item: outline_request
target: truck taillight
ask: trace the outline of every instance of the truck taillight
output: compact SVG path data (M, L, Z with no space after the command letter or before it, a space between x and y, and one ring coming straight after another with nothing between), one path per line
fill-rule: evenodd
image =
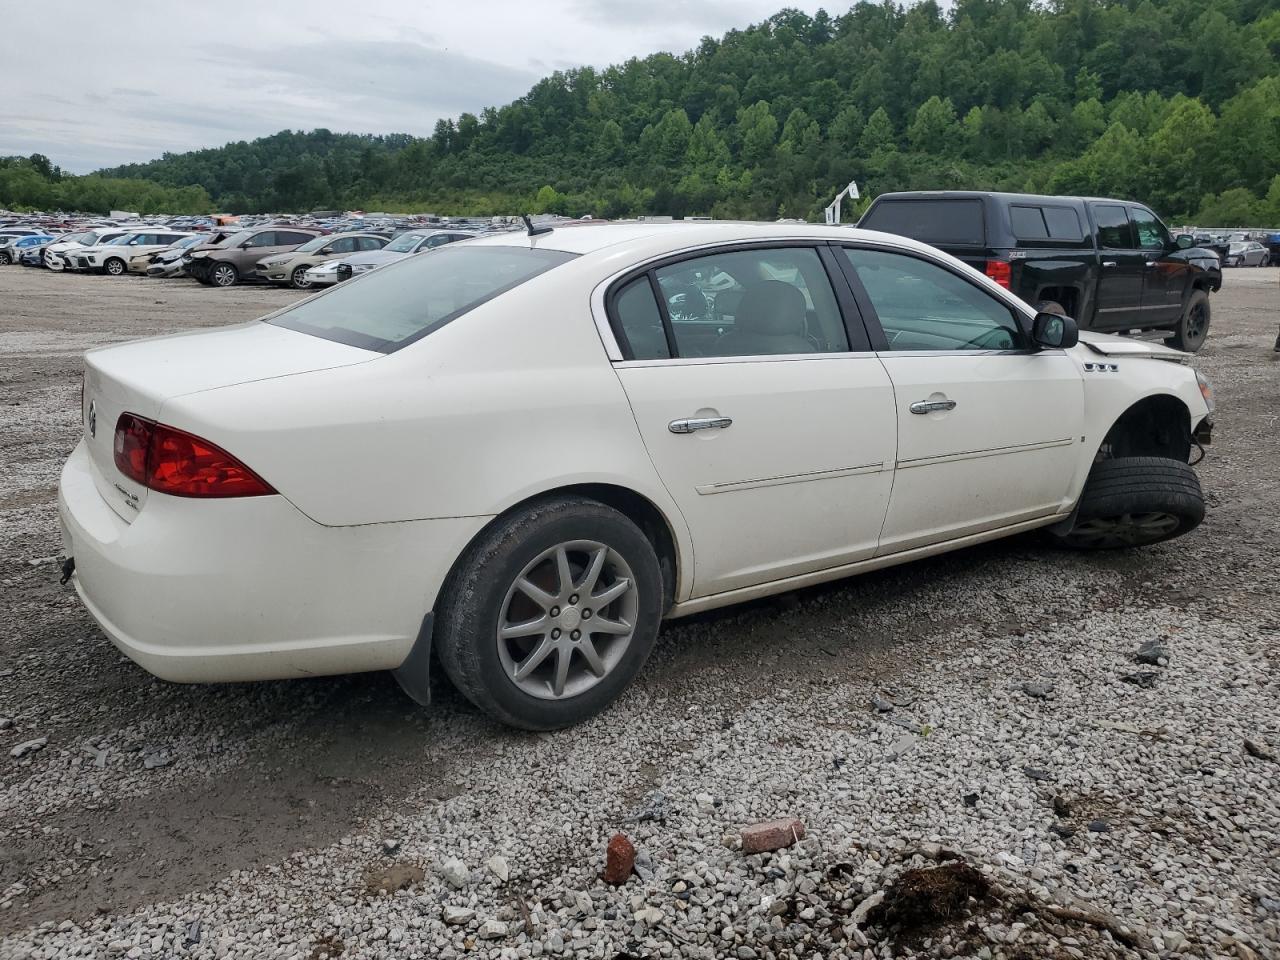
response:
M1011 264L1004 260L987 260L985 266L985 275L1006 289L1011 289Z
M122 413L117 422L114 437L114 459L117 467L124 476L155 491L175 496L206 498L248 497L275 494L274 489L234 457L205 440L177 429L128 413Z

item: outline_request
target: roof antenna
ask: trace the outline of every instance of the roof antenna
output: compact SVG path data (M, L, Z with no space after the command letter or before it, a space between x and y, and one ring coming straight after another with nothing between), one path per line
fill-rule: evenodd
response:
M521 218L525 225L528 236L534 236L551 233L554 228L550 226L535 227L532 222L528 214L520 214Z

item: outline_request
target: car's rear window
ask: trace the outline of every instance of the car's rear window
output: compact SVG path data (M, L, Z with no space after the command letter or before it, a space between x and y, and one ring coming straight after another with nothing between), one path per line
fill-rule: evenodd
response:
M883 200L875 204L858 225L863 228L897 234L932 244L984 245L985 233L982 202L976 199L921 199Z
M481 304L577 256L563 251L503 246L451 245L377 269L266 319L269 323L335 341L382 352L392 352L421 338Z
M1081 242L1084 238L1083 228L1077 211L1073 208L1060 205L1030 205L1014 204L1009 207L1011 226L1016 239L1032 241L1057 240L1067 242Z

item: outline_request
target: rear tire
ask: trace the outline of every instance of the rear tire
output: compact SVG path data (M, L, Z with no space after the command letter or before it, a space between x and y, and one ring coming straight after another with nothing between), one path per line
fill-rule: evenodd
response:
M1201 289L1193 290L1171 339L1170 344L1177 349L1189 352L1197 352L1205 341L1210 327L1211 313L1208 293Z
M652 650L663 611L664 588L660 566L653 545L630 519L608 506L582 498L555 495L491 523L466 550L448 578L436 608L435 645L442 666L457 689L476 706L508 725L531 730L549 730L573 725L602 711L631 683ZM568 578L559 572L562 564L568 568Z
M1202 522L1205 512L1202 490L1194 470L1182 461L1156 457L1126 457L1096 462L1086 482L1072 529L1064 534L1050 534L1062 545L1070 548L1096 550L1143 546L1176 538L1192 530Z

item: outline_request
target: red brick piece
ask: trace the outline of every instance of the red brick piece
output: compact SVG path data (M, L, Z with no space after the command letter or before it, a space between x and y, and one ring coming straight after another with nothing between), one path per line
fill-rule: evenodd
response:
M636 856L636 849L629 839L622 833L616 833L609 841L606 851L606 863L603 875L603 879L608 883L615 885L625 884L633 872Z
M797 818L785 818L749 825L741 830L741 851L746 854L752 854L783 849L804 838L806 834L805 824Z

